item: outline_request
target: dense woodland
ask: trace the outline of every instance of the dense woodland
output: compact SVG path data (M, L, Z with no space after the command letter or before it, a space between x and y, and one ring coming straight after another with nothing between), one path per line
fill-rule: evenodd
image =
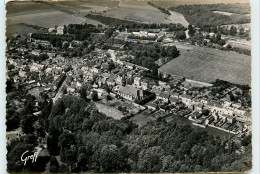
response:
M124 49L126 50L130 50L135 57L135 58L130 60L130 62L147 68L154 71L155 73L153 74L157 74L158 65L154 62L156 61L160 58L169 58L169 60L171 60L179 56L179 50L177 50L176 46L172 46L166 47L160 46L160 44L156 43L152 43L146 44L142 43L126 42L124 45Z
M231 24L241 24L250 23L250 17L239 14L232 14L231 16L214 13L213 11L218 11L216 10L227 12L239 12L240 9L242 13L246 13L248 14L250 10L248 10L249 6L250 5L247 5L235 8L231 5L216 4L212 4L208 5L205 4L201 5L182 5L174 7L169 8L169 9L180 13L183 14L187 21L191 24L201 28L201 27L206 26L215 26Z
M50 160L50 165L51 172L78 172L82 171L103 172L176 172L223 171L244 171L251 168L251 138L247 136L242 138L242 143L228 142L224 142L218 137L209 136L206 132L195 130L189 126L180 126L173 122L167 123L163 120L151 122L142 127L138 127L129 120L116 120L107 117L98 112L94 105L88 102L84 99L75 97L69 95L58 100L52 107L52 103L46 104L43 113L36 119L31 121L34 130L27 130L28 135L19 142L14 142L8 145L8 171L38 171L44 168L46 162ZM32 166L29 169L20 162L17 163L17 153L33 148L37 144L36 137L43 137L47 135L47 143L49 152L52 157L41 157L42 164L37 163L38 167ZM239 155L234 152L243 145L246 149L245 154ZM55 156L59 155L63 164L59 165ZM42 129L35 129L40 126ZM44 130L39 132L36 130Z
M248 3L244 3L228 4L219 3L217 4L211 4L205 5L210 9L208 10L215 11L219 11L232 13L241 14L250 14L250 4Z

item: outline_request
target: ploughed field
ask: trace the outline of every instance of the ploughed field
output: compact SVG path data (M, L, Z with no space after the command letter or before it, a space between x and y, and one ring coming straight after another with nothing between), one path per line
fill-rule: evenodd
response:
M56 2L42 2L38 1L33 2L27 1L8 2L6 6L7 14L7 34L9 35L14 33L23 34L33 32L37 32L35 28L28 26L31 25L48 28L57 26L61 26L71 24L76 24L87 23L95 25L101 24L100 22L86 18L84 17L86 13L96 10L104 10L108 8L113 7L119 3L115 1L111 1L99 0L97 1L91 1L83 2L85 1L73 2L68 1Z
M83 23L84 21L84 19L59 11L51 11L47 12L41 12L26 14L17 16L13 16L8 18L8 24L11 25L22 23L25 23L31 25L35 25L44 27L48 28L53 27L55 27L55 25L61 26L66 25L73 23Z
M144 2L140 2L140 4L133 4L126 2L121 2L118 7L115 8L102 13L102 15L111 17L116 18L118 18L133 21L149 23L159 23L159 22L164 20L165 18L163 13L157 9L151 6Z
M170 11L171 15L170 16L163 13L159 10L158 9L151 6L151 5L147 4L147 1L120 1L119 5L102 13L102 15L110 17L122 19L139 22L146 23L175 23L175 24L179 23L185 26L186 27L188 26L188 22L187 22L182 14L172 11Z
M59 2L49 1L44 2L38 1L26 1L8 2L6 6L7 12L7 26L11 33L15 33L24 34L25 26L21 26L21 24L25 24L38 26L48 28L53 27L56 25L61 26L70 24L74 24L87 23L95 25L101 24L100 22L86 18L85 15L89 13L98 13L106 16L133 21L145 23L180 23L186 27L188 26L188 23L182 14L170 10L171 15L167 15L163 13L159 10L147 4L147 1L121 1L99 0L96 1L92 0L87 1L63 1ZM28 33L35 32L35 29L29 26L26 26Z
M188 45L177 44L176 46L181 50L180 56L172 60L159 68L159 72L170 75L175 75L184 77L188 79L209 83L213 82L217 79L228 81L232 83L245 85L246 84L250 85L251 81L251 56L249 56L232 52L223 51L209 48L199 47Z
M10 36L15 33L22 34L28 34L29 32L34 33L46 33L47 31L47 29L40 28L40 30L38 27L36 28L32 26L22 23L18 24L10 25L7 25L6 30L6 35L9 36Z

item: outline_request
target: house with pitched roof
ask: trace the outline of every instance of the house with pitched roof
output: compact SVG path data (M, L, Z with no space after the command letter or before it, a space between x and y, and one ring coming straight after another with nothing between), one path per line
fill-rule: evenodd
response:
M184 94L185 95L181 95L180 97L182 101L185 105L190 106L192 102L192 97L188 95Z
M162 100L166 103L170 102L169 101L169 97L170 97L169 93L165 92L161 92L157 98Z
M111 75L106 81L107 85L110 86L115 86L116 82L115 84L116 77L117 79L116 75Z
M151 102L146 105L148 109L154 110L153 111L157 109L158 105L157 107L157 104Z
M151 91L151 92L156 94L156 96L160 96L159 95L161 92L162 91L156 88L153 88Z
M223 114L222 117L224 117L224 118L227 122L232 124L233 123L236 121L236 117L229 115Z
M251 122L252 120L251 113L247 111L245 111L245 113L241 116L236 116L236 119L242 122Z
M175 96L171 96L170 95L169 100L171 104L176 104L178 102L178 98L174 97Z

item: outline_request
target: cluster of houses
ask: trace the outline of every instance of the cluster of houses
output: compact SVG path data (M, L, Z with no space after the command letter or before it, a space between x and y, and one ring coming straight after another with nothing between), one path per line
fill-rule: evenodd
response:
M214 100L210 100L206 97L195 97L189 94L189 90L185 85L186 81L182 78L174 78L174 87L167 82L159 81L141 76L141 72L149 69L124 61L129 57L134 58L130 55L124 54L124 51L114 50L102 50L97 48L86 57L80 57L66 58L61 55L67 50L54 50L49 41L37 40L33 40L30 38L25 45L21 45L17 50L21 53L22 58L16 59L17 53L8 55L8 64L14 65L14 69L9 71L18 71L11 77L7 77L13 79L18 88L19 84L25 86L31 94L39 98L41 93L45 92L55 101L65 93L75 95L79 95L78 91L86 84L91 84L91 91L96 91L99 97L106 96L110 94L106 89L109 88L111 92L120 96L123 98L132 102L146 98L146 91L155 94L155 100L147 103L145 106L149 109L156 110L160 109L160 105L175 105L179 104L183 105L191 110L193 114L191 119L199 120L203 110L209 110L211 118L204 119L205 123L209 124L222 118L231 123L238 121L246 123L251 121L251 116L250 111L245 111L240 104L225 100L218 101ZM39 62L31 60L26 60L23 56L25 52L38 56L42 54L47 54L49 59ZM151 33L145 32L134 32L131 34L142 36L151 36ZM83 43L79 41L73 41L68 44L72 47ZM63 34L63 27L57 27L57 34ZM165 32L159 32L153 36L165 36ZM39 46L40 44L42 49L32 49ZM199 113L199 116L193 113Z
M161 30L141 31L128 32L127 30L122 32L121 32L117 30L116 32L118 33L115 39L126 40L133 40L133 41L137 40L147 42L158 42L160 39L160 42L173 42L173 40L172 38L176 37L176 32L166 32L165 30Z
M54 32L58 35L63 35L64 33L64 26L60 26L53 28L49 28L48 31L50 33L54 33Z

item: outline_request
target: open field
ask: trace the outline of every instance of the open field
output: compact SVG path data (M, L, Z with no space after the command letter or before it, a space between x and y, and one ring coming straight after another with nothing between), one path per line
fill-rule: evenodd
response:
M217 79L228 81L232 83L239 84L246 84L250 85L251 81L251 57L249 56L232 52L223 51L209 48L199 47L189 45L176 44L178 49L178 45L182 46L180 50L181 51L181 55L159 68L159 72L164 74L175 75L184 77L188 79L209 83L213 82ZM189 47L189 49L186 48Z
M120 107L118 106L124 107L130 112L128 113L137 114L139 110L139 109L133 105L132 106L131 102L127 101L124 101L124 102L120 100L116 99L114 99L112 100L107 102L106 105L107 105L111 107Z
M102 24L100 22L84 17L86 13L87 13L94 9L100 9L102 11L106 9L106 7L113 7L119 3L116 1L109 1L105 0L93 1L86 1L88 2L80 1L74 2L70 1L54 2L32 2L28 1L20 2L22 1L16 2L8 2L6 6L7 12L7 23L6 21L7 29L7 35L10 35L14 33L24 34L28 34L30 32L43 32L40 30L38 31L34 28L27 25L34 25L47 28L61 25L75 24L82 23L86 23L94 25Z
M54 1L49 3L61 6L74 7L81 7L79 6L85 5L98 6L111 8L117 6L119 3L119 1L115 0L88 0L82 1L83 0L79 1L59 1L61 2Z
M111 17L116 18L122 19L139 22L146 23L180 23L186 27L187 25L188 27L188 22L187 22L182 14L172 11L169 12L173 15L169 16L163 13L159 10L147 4L147 1L131 1L133 2L127 1L123 1L119 3L118 7L105 11L107 12L102 13L102 15Z
M36 33L46 33L47 31L47 29L37 29L31 26L25 24L19 23L21 24L7 25L6 30L6 35L9 36L10 36L15 33L20 34Z
M248 19L250 19L250 15L246 14L231 14L229 17L234 21L238 21Z
M161 23L165 18L164 14L159 10L147 4L142 2L139 4L134 4L122 2L118 5L120 6L112 9L113 10L109 10L106 12L101 14L110 17L124 19L134 21L148 23Z
M87 14L91 12L96 13L101 13L102 15L117 18L146 23L180 23L185 26L189 25L188 24L183 15L179 13L172 11L170 16L166 15L159 10L147 4L147 1L123 1L97 0L98 1L91 0L86 1L69 1L53 2L49 1L43 2L38 1L32 2L9 2L6 7L7 11L7 25L12 25L13 27L18 24L23 23L32 25L36 25L44 27L53 27L56 25L66 25L72 23L87 23L95 25L102 24L98 22L84 17ZM24 31L20 31L21 27L18 28L18 33L24 33ZM12 31L16 31L13 28Z
M168 8L172 6L186 5L201 4L210 4L215 3L213 4L221 3L226 4L233 3L231 4L240 3L248 3L251 1L249 0L214 0L216 1L208 0L195 0L197 1L191 0L157 0L155 1L151 1L155 4L165 8Z
M119 120L123 117L123 113L114 107L111 107L101 103L96 102L95 104L99 112L105 114L106 116L111 117L115 119Z
M229 40L225 43L228 44L232 46L233 47L238 47L239 48L251 50L251 41L248 41L244 39L244 40L241 39L236 41Z
M25 23L27 24L40 26L45 27L55 27L55 25L59 25L58 26L62 25L66 25L74 23L83 23L85 22L82 18L76 17L66 13L58 11L52 11L50 12L41 12L32 14L28 14L16 16L9 17L7 23L7 25L11 25L21 23Z
M167 17L167 19L163 21L163 23L167 23L167 21L170 23L175 23L175 24L179 23L183 25L184 27L188 27L189 24L183 15L179 13L169 10L169 11L171 14L171 15Z
M213 11L213 13L215 13L225 15L230 16L236 13L225 12L223 11Z
M71 12L64 10L58 8L60 7L53 6L47 3L43 2L9 2L6 7L7 11L7 19L6 23L7 27L7 35L9 35L15 33L23 34L27 34L31 32L36 32L34 33L42 32L42 30L38 30L38 31L34 28L29 26L29 25L33 25L41 27L49 28L50 27L55 27L55 25L67 25L71 23L84 23L87 21L84 19L79 17L73 16Z
M18 14L24 12L24 14L27 14L32 12L36 10L41 11L50 11L54 10L54 7L52 7L49 5L44 3L40 3L29 1L19 1L13 2L15 1L10 1L6 4L7 16L7 17L13 14Z
M86 16L86 13L91 12L102 12L109 9L114 7L118 5L119 3L119 1L115 1L99 0L95 1L93 0L90 0L86 1L68 1L54 2L50 2L50 4L60 8L62 9L66 9L73 12L74 13L84 13Z
M241 14L228 12L220 11L213 11L213 13L221 14L222 15L229 16L232 20L237 21L242 20L246 18L250 17L250 14ZM246 25L244 24L239 24L242 25Z
M66 10L69 12L73 11L71 12L77 13L79 10L84 9L91 9L97 8L99 7L104 9L108 8L112 8L119 4L119 1L101 0L88 0L84 1L41 1L19 1L13 2L9 1L6 6L7 11L8 11L7 15L19 13L24 12L29 13L37 9L38 10L44 11L57 10Z

